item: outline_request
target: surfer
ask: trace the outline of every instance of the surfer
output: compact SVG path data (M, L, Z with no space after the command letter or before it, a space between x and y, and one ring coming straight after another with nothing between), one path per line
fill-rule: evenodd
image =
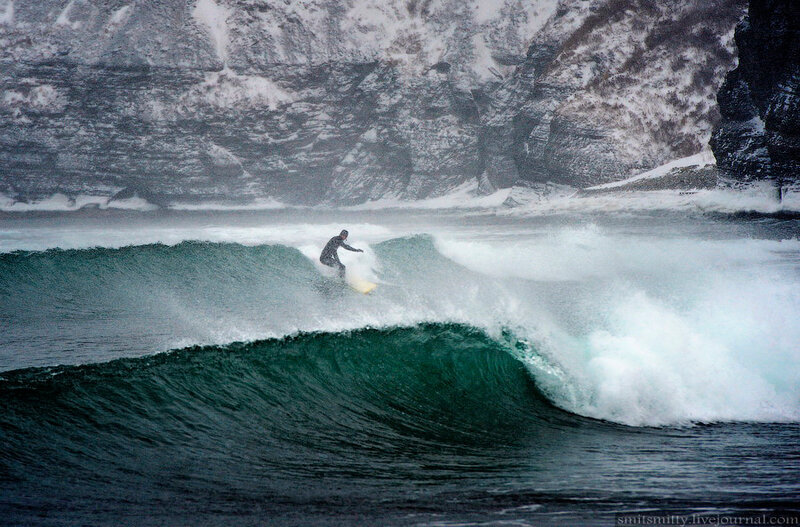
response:
M327 266L334 267L338 267L339 275L344 280L346 266L340 262L337 252L338 248L341 247L347 250L355 252L363 252L363 250L352 247L346 244L345 241L348 236L348 230L342 230L340 234L331 238L324 247L320 256L320 262Z

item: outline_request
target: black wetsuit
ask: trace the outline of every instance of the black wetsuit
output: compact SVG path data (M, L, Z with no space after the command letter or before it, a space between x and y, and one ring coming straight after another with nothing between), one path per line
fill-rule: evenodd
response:
M363 252L361 249L357 249L347 245L341 236L334 236L328 241L321 254L320 258L320 262L328 266L338 268L340 277L344 278L345 272L345 265L340 262L337 252L338 248L341 247L347 250L355 252Z

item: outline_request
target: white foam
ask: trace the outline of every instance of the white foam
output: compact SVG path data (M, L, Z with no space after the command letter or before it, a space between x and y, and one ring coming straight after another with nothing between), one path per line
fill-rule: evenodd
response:
M769 294L776 292L776 284L761 280L755 289L752 284L726 283L701 295L699 301L683 309L668 305L641 292L629 293L620 298L609 314L608 328L592 330L585 343L585 360L569 373L580 385L579 396L559 401L564 406L585 415L635 425L659 425L694 422L733 421L794 421L800 419L800 410L796 396L800 378L797 373L780 370L788 364L796 364L800 354L790 342L777 343L775 339L800 339L800 332L794 318L800 310L800 291L795 284L789 284L778 309ZM766 320L761 310L779 317L773 320Z
M800 362L800 283L793 258L800 253L800 242L745 239L708 240L611 235L594 226L565 229L512 241L441 238L435 243L444 255L471 271L502 280L517 304L501 316L529 341L530 349L520 355L548 396L561 407L582 415L633 425L669 425L719 421L800 421L800 371L786 366ZM491 328L490 320L471 320L477 324Z
M513 244L497 245L473 239L436 238L436 246L445 256L474 271L499 278L511 277L532 280L557 281L578 281L601 277L624 277L633 273L643 275L655 270L689 274L710 266L757 262L772 259L771 251L781 246L783 250L800 250L800 241L788 240L781 245L766 240L708 240L699 245L696 240L687 238L654 239L649 237L615 236L604 235L596 226L590 225L581 228L554 230L540 237L523 238Z
M348 239L347 244L364 251L363 253L356 253L343 249L337 251L340 261L346 266L348 275L357 277L375 282L381 282L378 277L381 267L376 255L368 244L356 242ZM322 275L332 278L337 278L337 270L321 263L319 259L322 247L328 240L302 244L298 248L315 266Z

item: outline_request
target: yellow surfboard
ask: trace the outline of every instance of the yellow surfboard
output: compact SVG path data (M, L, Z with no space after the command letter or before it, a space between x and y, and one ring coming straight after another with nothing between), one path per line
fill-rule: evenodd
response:
M347 281L348 285L354 290L363 294L367 294L376 288L377 284L368 281L354 276L348 276Z

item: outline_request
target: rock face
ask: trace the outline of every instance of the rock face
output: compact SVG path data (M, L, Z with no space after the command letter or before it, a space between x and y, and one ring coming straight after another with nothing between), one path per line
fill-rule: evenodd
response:
M166 1L0 0L0 193L18 200L36 200L55 193L145 196L157 201L275 198L291 203L356 203L383 197L414 199L439 195L466 184L484 192L521 182L583 186L611 181L701 150L719 116L714 98L725 73L734 66L733 28L744 13L744 0L401 0L170 0Z
M751 0L748 15L737 27L735 37L739 52L739 66L729 73L718 96L719 105L723 119L713 135L711 143L719 167L737 180L748 181L773 178L780 186L800 182L800 4L795 0Z

